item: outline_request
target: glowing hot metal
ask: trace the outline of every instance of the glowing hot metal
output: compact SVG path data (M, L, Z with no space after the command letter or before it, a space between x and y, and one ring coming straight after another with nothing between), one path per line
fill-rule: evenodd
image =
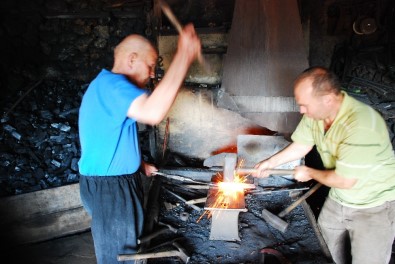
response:
M208 216L212 218L210 237L210 240L216 240L239 241L240 239L238 233L238 216L240 212L246 212L244 194L244 189L247 187L251 188L251 185L244 183L244 179L235 174L234 181L232 182L227 181L223 182L219 182L211 188L209 190L206 202L205 209Z

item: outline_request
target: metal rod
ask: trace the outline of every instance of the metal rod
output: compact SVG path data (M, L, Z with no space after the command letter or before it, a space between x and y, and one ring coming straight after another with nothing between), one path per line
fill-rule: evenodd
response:
M178 180L178 181L194 183L201 184L210 184L208 183L194 180L187 177L176 175L167 174L159 171L157 171L152 173L153 175L157 175L165 177L169 179Z
M164 188L168 193L174 196L186 204L187 204L187 200L175 193L165 188ZM189 206L198 211L200 211L203 209L193 204L188 204Z

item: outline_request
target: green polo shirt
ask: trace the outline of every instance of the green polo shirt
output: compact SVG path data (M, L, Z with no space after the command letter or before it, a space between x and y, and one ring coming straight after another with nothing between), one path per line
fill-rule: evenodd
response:
M357 183L350 189L331 188L329 194L331 198L343 205L356 208L367 208L380 205L387 201L395 200L395 157L385 121L378 112L371 107L349 96L346 92L342 92L345 96L341 107L330 129L325 134L324 129L324 124L322 120L318 121L304 116L291 137L294 142L311 146L316 145L318 151L326 169L334 169L337 174L346 178L354 178L358 179Z

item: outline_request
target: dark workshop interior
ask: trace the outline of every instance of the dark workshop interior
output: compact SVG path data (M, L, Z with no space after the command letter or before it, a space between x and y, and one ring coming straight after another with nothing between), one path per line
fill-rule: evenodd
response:
M161 256L147 258L146 263L226 263L230 264L265 263L333 263L317 227L316 220L328 190L325 186L318 189L315 182L297 183L288 174L258 180L250 178L234 204L229 208L217 210L214 198L218 196L210 187L225 175L226 166L236 167L235 158L248 167L284 148L290 141L289 137L301 117L293 97L292 82L297 75L309 66L326 66L340 76L343 89L356 98L372 106L384 116L392 142L395 147L395 0L165 0L181 25L193 23L202 41L202 51L206 66L195 62L190 68L181 90L165 120L155 127L139 124L141 149L144 160L157 164L161 171L155 177L145 178L146 210L145 236L141 240L141 245L148 253L163 252ZM4 0L0 4L0 90L0 129L0 256L10 263L96 263L90 231L90 220L79 201L78 164L80 154L78 132L78 111L81 99L90 82L102 68L111 69L113 47L128 34L142 34L158 47L159 57L154 78L146 88L152 90L165 74L175 50L178 33L174 25L162 11L158 0ZM286 230L271 225L262 215L264 208L277 215L303 197L299 204L282 217ZM312 151L302 160L284 165L283 170L303 163L319 169L323 166L316 152ZM182 245L182 250L174 250L175 244Z

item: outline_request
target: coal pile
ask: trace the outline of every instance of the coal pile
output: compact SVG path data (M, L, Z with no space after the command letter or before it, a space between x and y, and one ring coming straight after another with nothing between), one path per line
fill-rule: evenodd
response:
M80 156L78 132L78 111L83 93L87 86L73 82L46 82L40 81L13 94L8 94L2 101L2 111L0 138L0 196L15 195L78 182L78 161Z

